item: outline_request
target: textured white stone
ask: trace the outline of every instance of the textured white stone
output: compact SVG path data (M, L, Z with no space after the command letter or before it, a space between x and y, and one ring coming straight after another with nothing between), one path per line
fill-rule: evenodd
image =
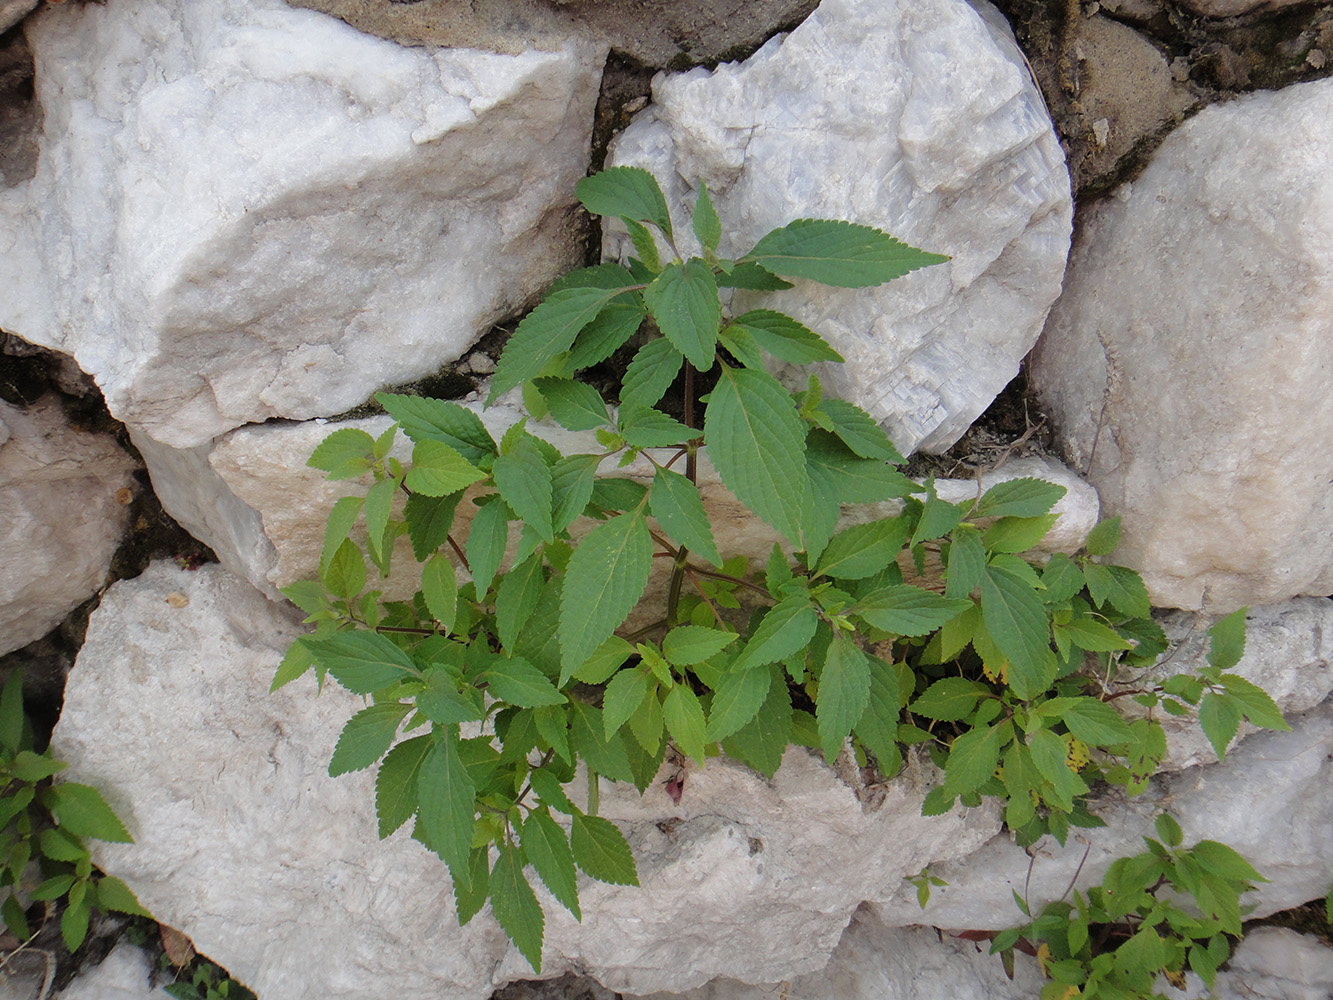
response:
M154 989L151 984L151 972L146 951L122 940L97 966L85 969L57 996L62 1000L160 1000L169 996L162 988Z
M1258 918L1326 895L1333 885L1333 785L1333 704L1326 703L1304 715L1291 717L1292 732L1266 732L1250 737L1220 764L1203 765L1156 777L1144 795L1125 801L1113 794L1092 810L1108 823L1103 829L1072 830L1064 849L1047 836L1033 848L1031 856L1003 834L961 862L932 866L932 872L951 884L934 892L924 912L918 907L913 887L905 885L894 901L874 907L888 926L923 923L956 930L1004 928L1021 922L1010 891L1025 894L1035 909L1063 895L1071 883L1080 888L1098 884L1114 859L1143 852L1142 836L1154 836L1154 817L1167 810L1183 825L1185 844L1208 838L1232 846L1270 881L1242 898L1242 904L1256 905L1249 917Z
M269 682L283 651L299 628L283 609L216 565L189 572L156 562L141 577L111 587L91 620L86 644L70 677L54 745L71 778L96 784L126 821L136 843L94 846L97 864L128 882L146 907L262 996L374 998L486 998L495 986L532 975L487 912L459 930L445 867L402 831L382 843L376 838L371 774L363 772L331 780L325 772L339 729L361 703L332 684L317 698L311 677L269 695ZM792 748L772 783L725 759L688 769L683 800L676 806L659 782L641 799L633 788L604 784L600 811L624 829L638 861L641 889L582 881L582 925L547 898L545 975L577 968L617 991L688 990L722 974L762 982L815 970L826 964L852 914L864 898L889 899L907 874L976 849L999 828L994 809L959 811L933 819L919 815L925 784L907 777L885 788L852 788L804 750ZM182 607L167 602L173 591L189 599Z
M1261 927L1252 931L1238 945L1227 970L1219 975L1219 996L1224 1000L1235 998L1264 998L1268 1000L1324 1000L1333 995L1333 950L1311 935L1303 935L1287 928Z
M40 638L104 584L106 573L128 521L128 506L117 501L117 491L134 488L134 461L109 436L79 431L70 425L56 397L50 394L25 410L0 402L0 417L10 436L0 444L0 584L0 655Z
M1298 598L1249 610L1244 657L1230 672L1252 682L1272 696L1283 713L1290 716L1311 709L1326 699L1333 688L1333 602L1325 598ZM1206 631L1219 617L1176 611L1160 621L1174 647L1160 662L1120 687L1143 690L1174 674L1195 672L1206 666L1209 641ZM1153 713L1160 721L1168 742L1162 770L1179 770L1199 764L1216 762L1217 756L1197 721L1197 712L1175 717L1159 709ZM1147 709L1125 696L1116 702L1127 715L1146 715ZM1242 720L1232 748L1258 729Z
M1325 126L1333 114L1333 81L1320 80L1209 107L1169 136L1138 180L1085 210L1066 285L1034 354L1032 376L1074 467L1084 471L1101 496L1105 513L1123 517L1124 535L1116 559L1141 571L1156 605L1218 612L1333 591L1333 409L1328 406L1329 373L1333 364L1333 135Z
M1071 202L1064 157L1020 53L992 8L983 17L961 0L887 4L863 0L827 0L790 35L775 37L746 62L654 78L654 101L619 138L608 163L646 166L660 179L686 253L691 239L684 207L704 180L724 223L723 255L745 252L767 231L798 218L841 218L886 229L908 243L954 258L873 290L835 290L802 282L788 293L736 295L735 310L765 305L789 311L829 339L849 363L820 370L824 383L882 420L900 450L942 451L955 441L1017 372L1060 288L1069 241ZM609 224L607 249L614 255L630 249Z
M0 0L0 33L7 31L19 22L38 6L39 0Z
M98 380L113 414L165 443L190 448L247 421L332 414L362 402L378 385L415 379L460 356L491 323L519 309L579 256L573 185L585 172L603 51L586 43L507 56L462 49L408 48L358 33L339 21L273 0L111 0L49 7L27 25L45 127L37 175L0 196L0 325L30 341L70 353Z

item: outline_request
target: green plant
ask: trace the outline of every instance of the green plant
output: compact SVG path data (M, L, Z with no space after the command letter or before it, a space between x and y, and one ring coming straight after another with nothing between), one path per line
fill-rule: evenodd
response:
M82 838L131 843L131 836L97 790L87 785L70 782L52 784L50 778L68 765L54 759L49 745L39 754L33 748L33 732L23 708L21 670L13 670L0 693L0 865L0 887L10 887L0 910L6 928L22 942L33 936L19 889L30 862L36 860L45 879L25 896L31 901L66 900L61 919L61 935L71 953L84 941L93 909L149 916L123 881L96 870Z
M255 994L247 988L231 979L215 965L201 958L194 963L189 981L181 980L163 987L165 992L176 1000L255 1000Z
M1050 980L1042 990L1041 1000L1141 1000L1166 1000L1154 987L1159 975L1179 990L1184 988L1186 968L1199 975L1211 991L1219 966L1229 957L1231 948L1227 935L1241 935L1241 894L1265 879L1230 847L1206 839L1182 848L1183 831L1173 818L1163 813L1155 819L1159 840L1144 836L1147 852L1114 861L1101 884L1084 893L1074 890L1072 903L1061 900L1049 903L1034 918L1026 901L1015 892L1015 902L1030 919L1026 925L997 934L990 949L1012 963L1012 949L1024 940L1033 947L1043 974ZM1186 897L1194 902L1188 910L1181 903Z
M596 431L597 451L566 456L518 422L496 444L475 413L451 402L389 394L376 396L397 423L377 439L356 428L335 429L309 459L332 479L374 478L367 495L340 498L330 513L318 579L284 589L316 628L291 646L274 680L275 689L312 669L373 701L346 724L329 767L333 775L375 766L379 833L386 837L415 817L414 836L447 862L463 924L490 899L495 917L533 967L539 970L545 918L524 872L529 864L559 902L580 918L576 869L610 883L637 884L637 868L623 835L598 813L599 775L647 789L669 743L699 763L720 750L771 777L792 742L815 748L830 762L850 743L858 761L893 777L907 745L926 743L946 774L924 805L933 814L992 795L1007 800L1006 819L1026 843L1049 831L1063 841L1069 823L1099 824L1083 805L1093 775L1139 788L1165 747L1153 720L1125 721L1101 686L1120 666L1150 663L1167 645L1136 574L1098 561L1116 545L1118 522L1101 524L1078 557L1055 556L1041 569L1019 558L1049 531L1063 487L1030 478L1001 483L958 505L900 473L901 456L875 420L848 402L824 397L817 377L794 393L765 371L765 354L794 365L842 360L822 338L788 315L758 308L726 320L718 289L781 290L793 278L853 288L881 283L944 258L907 247L880 231L844 222L799 220L772 232L736 260L717 257L722 226L701 184L692 224L702 255L681 258L663 196L647 171L619 167L581 181L577 192L590 211L624 221L639 257L568 273L515 330L496 369L489 400L522 385L528 408L574 431ZM785 539L756 575L745 558L722 559L696 481L697 454L704 445L725 486ZM387 578L395 540L405 533L421 571L421 588L412 601L385 601L368 584L365 557ZM611 355L643 327L661 333L638 348L625 373L617 411L574 375ZM615 633L643 599L655 559L670 567L659 610L626 637ZM1209 691L1269 724L1271 700L1218 676ZM887 503L869 522L840 527L841 505ZM643 459L647 483L600 471ZM390 454L399 428L413 444L410 465ZM938 578L916 586L903 575L939 561ZM570 787L578 761L587 765L586 798ZM671 416L662 400L674 385L680 396ZM364 522L365 552L349 535Z

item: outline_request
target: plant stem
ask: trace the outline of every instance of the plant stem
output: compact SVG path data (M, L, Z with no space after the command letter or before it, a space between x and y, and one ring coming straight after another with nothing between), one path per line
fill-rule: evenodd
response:
M668 626L676 623L683 579L687 570L688 550L682 545L677 551L668 588L666 615ZM694 430L694 383L695 367L686 360L685 367L684 390L684 424ZM692 440L686 443L686 477L691 484L697 485L697 444Z

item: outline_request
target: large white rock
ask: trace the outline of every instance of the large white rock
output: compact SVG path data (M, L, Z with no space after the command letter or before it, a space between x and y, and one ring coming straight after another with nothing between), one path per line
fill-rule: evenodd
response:
M1333 159L1333 81L1324 79L1209 107L1166 139L1140 178L1084 211L1065 289L1034 354L1032 376L1071 461L1099 490L1106 514L1123 516L1124 534L1116 559L1141 571L1156 605L1218 612L1333 591L1333 410L1327 404L1333 345Z
M690 229L684 209L704 180L724 223L723 255L745 252L767 231L798 218L839 218L884 228L906 242L954 258L873 290L835 290L802 282L792 291L769 296L737 295L736 310L763 305L790 311L830 340L849 363L819 371L826 384L882 420L900 450L942 451L954 442L1017 372L1060 288L1070 233L1071 199L1064 159L1038 92L1003 21L988 5L984 16L960 0L889 4L863 0L827 0L791 35L775 37L746 62L654 78L654 102L619 138L608 163L645 166L661 181L687 253ZM629 250L609 225L611 253Z
M85 969L63 990L58 994L59 1000L163 1000L170 995L162 989L152 988L151 975L147 952L123 940L97 965Z
M493 322L521 308L580 255L573 188L586 169L592 116L604 51L575 41L558 51L499 55L464 49L407 48L362 34L325 15L291 9L279 0L112 0L102 4L50 6L27 23L45 129L37 175L0 196L0 325L34 343L71 353L99 381L113 414L167 444L190 448L245 422L332 414L362 402L378 385L415 379L456 358Z
M129 883L145 906L262 996L373 998L486 998L495 986L532 975L487 912L458 929L446 868L402 831L383 843L376 838L371 774L328 778L326 766L342 723L361 703L332 684L317 698L310 677L270 695L267 689L282 652L300 629L286 612L240 579L212 564L192 573L158 562L139 577L108 589L70 678L54 745L71 778L99 786L135 835L134 845L94 845L96 863ZM600 810L625 830L638 862L642 889L582 881L582 925L541 892L547 911L544 975L576 969L621 992L685 991L723 974L757 983L823 967L862 899L890 899L905 875L976 849L999 828L994 809L960 810L938 819L919 815L925 783L905 777L884 788L854 789L802 749L791 749L772 783L725 759L689 771L680 805L658 783L641 799L632 787L605 785Z
M135 461L108 436L81 431L71 426L57 398L50 394L25 410L0 402L0 425L8 431L0 436L0 582L0 655L44 636L81 602L89 598L103 585L112 558L127 525Z

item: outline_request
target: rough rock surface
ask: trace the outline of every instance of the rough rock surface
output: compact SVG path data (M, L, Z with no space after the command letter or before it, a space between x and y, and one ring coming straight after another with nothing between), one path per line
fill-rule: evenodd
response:
M362 402L376 386L415 379L458 357L491 323L516 311L580 256L573 187L587 167L590 127L604 52L588 42L506 56L469 50L410 49L364 35L325 15L291 9L279 0L230 0L205 6L178 0L51 6L25 24L35 60L46 131L36 176L0 193L0 288L0 325L32 342L71 353L100 383L113 414L166 444L190 448L247 421L334 414Z
M143 904L262 996L388 998L416 995L482 1000L495 986L532 975L487 912L459 930L445 867L401 831L384 843L376 840L371 774L362 772L331 780L325 770L340 728L361 702L331 684L317 699L311 677L269 695L272 672L298 627L282 608L216 565L189 572L157 562L140 577L111 587L90 622L87 641L71 674L54 743L72 778L97 784L125 820L137 843L94 846L96 863L129 882ZM958 811L937 819L920 817L923 783L902 779L859 802L856 791L803 750L792 748L772 783L722 759L688 772L683 800L675 806L660 783L641 799L631 787L605 786L600 811L623 826L637 858L642 889L582 882L582 925L548 899L544 975L576 969L621 992L684 991L722 974L756 982L822 968L862 899L890 899L904 875L975 850L999 828L993 809Z
M1208 108L1170 136L1140 178L1084 212L1066 286L1034 354L1032 380L1052 417L1070 461L1098 488L1106 514L1123 516L1124 537L1116 558L1142 572L1155 605L1219 612L1333 591L1333 410L1326 405L1333 344L1333 177L1327 169L1333 137L1323 125L1333 113L1333 80L1323 80Z
M26 410L0 402L0 498L0 650L1 655L41 637L104 584L107 571L127 523L135 462L107 436L80 431L70 425L55 395L48 395Z
M908 243L952 256L951 262L921 270L875 290L842 290L804 284L786 293L736 295L736 310L763 304L790 311L829 339L849 363L819 372L827 385L881 419L900 450L942 451L954 442L1017 372L1060 288L1069 239L1071 202L1063 156L1021 55L993 7L983 16L960 0L928 0L907 6L857 0L828 0L796 30L771 41L745 62L654 79L654 102L617 141L608 163L646 166L659 178L686 244L685 207L704 180L725 225L722 255L744 253L767 231L798 218L841 218L886 229ZM629 248L612 232L607 247L613 254Z
M1232 997L1271 1000L1324 1000L1333 995L1333 950L1314 937L1283 928L1262 927L1251 931L1237 947L1227 970L1219 975L1219 996L1224 1000Z
M152 988L151 973L146 952L122 940L97 966L85 970L68 986L58 994L60 1000L162 1000L170 996L164 990Z
M1247 616L1245 654L1231 672L1255 684L1272 696L1285 716L1307 711L1326 699L1333 688L1333 602L1325 598L1296 598L1286 602L1251 609ZM1140 690L1176 673L1192 673L1205 666L1209 642L1206 631L1219 617L1176 611L1160 621L1174 647L1159 663L1135 678L1132 688ZM1167 751L1161 770L1179 770L1199 764L1217 762L1216 754L1198 723L1196 711L1186 716L1173 716L1159 709L1155 713L1166 735ZM1148 711L1128 697L1116 702L1126 714L1141 715ZM1243 720L1231 748L1258 730Z
M24 17L38 6L39 0L0 0L0 33L7 31L12 27L20 22Z
M1243 897L1242 904L1255 904L1254 919L1327 895L1333 881L1333 843L1326 833L1333 827L1333 704L1327 703L1303 715L1288 717L1292 732L1266 732L1250 737L1220 764L1203 765L1154 778L1148 792L1127 802L1114 795L1092 809L1108 823L1105 828L1072 832L1064 849L1046 837L1029 854L1002 835L959 863L932 866L932 872L951 884L934 892L924 912L918 907L913 887L905 885L894 901L874 907L884 924L892 926L922 923L955 930L1004 928L1021 920L1010 891L1026 892L1034 908L1061 896L1077 875L1077 888L1099 883L1113 859L1143 851L1142 835L1152 836L1155 815L1167 810L1182 824L1186 844L1209 838L1232 846L1271 881Z

